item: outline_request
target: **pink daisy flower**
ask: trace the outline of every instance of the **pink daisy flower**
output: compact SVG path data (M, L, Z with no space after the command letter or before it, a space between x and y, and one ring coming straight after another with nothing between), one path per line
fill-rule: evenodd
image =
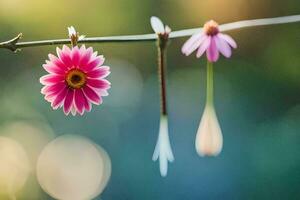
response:
M50 102L53 109L63 107L63 111L67 115L71 112L74 116L78 112L81 116L85 111L89 112L92 108L92 104L100 105L102 102L102 96L107 96L108 94L107 90L110 88L110 82L105 79L110 73L110 68L107 66L102 66L104 59L103 55L97 56L97 52L93 52L91 47L86 49L85 45L82 45L79 49L77 45L71 49L68 46L64 45L62 49L57 48L57 58L55 55L49 54L49 58L43 66L44 68L49 74L46 75L40 78L40 81L44 86L40 92L45 95L45 99Z
M231 53L231 48L237 48L237 45L235 41L228 35L219 32L218 24L215 21L211 20L206 23L205 24L203 28L203 32L197 33L192 36L183 46L182 49L182 53L186 55L187 56L189 55L197 49L198 49L196 55L197 58L201 57L204 53L206 50L207 59L211 62L215 62L218 60L219 56L219 52L228 58L231 57L232 51Z

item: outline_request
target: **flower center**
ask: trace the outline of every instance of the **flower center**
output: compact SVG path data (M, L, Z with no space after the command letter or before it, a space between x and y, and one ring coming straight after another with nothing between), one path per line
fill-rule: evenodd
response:
M65 80L66 80L67 83L69 87L74 88L72 89L77 89L81 88L85 85L86 81L86 74L80 70L76 69L72 69L74 70L70 70L67 75Z
M218 25L215 21L211 20L207 22L206 22L204 26L204 31L207 35L212 36L213 36L219 33L219 30Z

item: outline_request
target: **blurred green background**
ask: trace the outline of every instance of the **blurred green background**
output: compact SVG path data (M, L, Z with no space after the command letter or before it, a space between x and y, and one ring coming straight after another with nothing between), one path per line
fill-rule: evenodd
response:
M61 110L54 111L39 92L42 87L38 78L47 73L41 68L49 53L55 53L55 46L27 48L16 54L0 48L0 134L5 135L2 128L12 123L21 122L49 129L56 136L68 133L86 136L104 148L108 153L112 162L112 176L100 198L104 200L147 200L244 199L300 199L300 58L299 54L300 40L300 23L292 24L250 28L227 32L239 43L230 60L222 57L215 67L215 101L217 114L223 131L224 147L220 156L213 158L199 158L194 147L194 140L205 102L206 75L205 70L205 59L196 59L195 56L186 57L181 54L180 49L186 38L172 40L168 50L168 99L170 138L175 158L175 162L169 166L169 172L166 178L160 178L158 164L151 160L158 132L159 120L159 94L157 78L156 50L153 42L101 44L87 44L106 57L106 64L110 66L112 73L108 79L112 82L110 94L101 106L94 106L92 112L81 117L65 116ZM239 20L300 14L300 2L296 0L221 0L88 0L84 1L76 0L0 0L0 41L8 40L20 32L24 34L23 41L63 38L67 38L67 26L73 25L80 33L89 36L100 36L147 33L152 32L149 20L152 15L158 16L174 30L198 27L211 18L220 23L225 23ZM17 199L51 199L38 185L33 171ZM32 137L29 141L34 142L37 137Z

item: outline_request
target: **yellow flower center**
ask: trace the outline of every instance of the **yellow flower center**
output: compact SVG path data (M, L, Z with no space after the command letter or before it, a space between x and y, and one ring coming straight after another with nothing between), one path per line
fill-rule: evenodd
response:
M67 75L65 80L69 87L74 88L72 89L77 89L81 88L85 85L86 81L86 74L80 70L76 69L72 69L74 70L70 70Z
M207 22L206 22L204 26L204 31L207 35L212 36L213 36L219 33L219 30L218 25L215 21L211 20Z

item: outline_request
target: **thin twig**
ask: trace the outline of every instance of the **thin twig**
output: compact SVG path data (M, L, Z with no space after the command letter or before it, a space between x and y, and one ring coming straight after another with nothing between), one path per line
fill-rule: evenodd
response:
M291 23L300 21L300 15L292 15L294 16L289 16L272 18L268 18L251 20L247 20L229 23L220 25L220 31L226 31L244 28L247 27L261 26L265 25L280 24ZM157 41L157 34L142 34L140 35L131 35L117 36L99 37L95 37L85 38L77 42L79 43L104 43L129 42L152 41ZM62 39L46 40L38 41L18 42L20 34L15 38L5 42L0 43L0 48L5 48L10 50L15 51L22 48L29 47L42 46L51 45L66 44L70 44L70 39ZM169 38L176 38L190 36L202 30L202 28L193 28L191 29L187 29L176 31L171 32Z

